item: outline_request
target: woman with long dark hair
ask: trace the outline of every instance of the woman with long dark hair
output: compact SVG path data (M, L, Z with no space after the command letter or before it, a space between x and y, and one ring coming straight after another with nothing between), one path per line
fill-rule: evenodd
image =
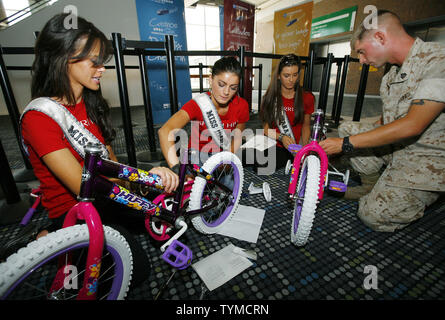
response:
M21 118L21 130L23 142L36 176L39 180L43 195L42 204L48 212L52 225L46 230L42 230L38 236L43 236L48 232L62 227L64 218L69 209L77 203L77 196L80 190L83 162L83 147L88 140L102 144L103 154L114 161L118 161L110 145L115 136L115 132L111 124L110 109L100 90L101 77L105 69L104 65L108 60L112 52L109 42L103 33L92 24L81 17L77 17L77 28L66 28L64 24L69 14L58 14L49 20L39 34L35 47L35 60L32 67L32 100L25 109ZM137 282L147 276L149 265L148 258L142 248L122 225L131 221L139 226L145 225L141 215L109 200L96 199L95 205L104 223L109 225L121 232L128 242L133 253L135 269L134 274ZM159 175L169 191L175 189L178 183L176 174L166 168L154 168L150 171Z
M199 123L195 126L192 125L189 143L189 147L198 151L200 156L199 159L201 163L205 162L209 155L225 150L235 153L239 148L241 144L241 133L245 129L246 123L249 119L249 110L247 101L238 95L239 84L241 79L241 64L233 57L223 57L215 62L211 70L211 74L209 78L209 83L210 91L201 95L189 101L164 124L159 130L160 145L164 156L167 161L168 165L172 168L179 166L179 160L175 148L175 141L169 135L186 126L190 122L195 120ZM214 133L218 129L216 124L212 130L213 123L220 122L221 139L226 141L221 143ZM213 105L206 113L201 105L201 100L206 105Z
M281 58L271 77L271 81L261 103L260 112L260 117L263 124L264 134L270 138L277 141L275 159L268 159L276 162L275 168L278 169L285 166L288 160L292 160L293 156L286 148L291 144L299 144L301 139L303 146L309 142L310 134L310 117L314 110L314 97L312 93L304 90L300 84L301 65L301 61L299 57L293 54L288 54ZM264 156L266 159L270 151Z

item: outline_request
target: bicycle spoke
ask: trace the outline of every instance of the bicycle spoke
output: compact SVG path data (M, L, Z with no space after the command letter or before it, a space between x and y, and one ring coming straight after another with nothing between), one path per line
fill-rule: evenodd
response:
M47 294L47 291L40 288L34 285L30 284L27 282L25 282L24 285L29 287L37 291L41 292L45 294Z

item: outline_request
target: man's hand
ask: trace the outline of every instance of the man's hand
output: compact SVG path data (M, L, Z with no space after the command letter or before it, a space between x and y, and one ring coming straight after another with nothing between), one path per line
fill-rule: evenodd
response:
M323 149L326 153L328 155L337 154L342 152L342 150L343 138L327 138L319 143L319 144Z

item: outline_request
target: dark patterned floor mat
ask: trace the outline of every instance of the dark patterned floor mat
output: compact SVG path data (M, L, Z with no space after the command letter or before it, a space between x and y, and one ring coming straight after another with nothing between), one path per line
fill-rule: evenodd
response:
M308 242L304 247L297 247L290 243L290 226L292 219L292 205L288 202L286 194L288 179L282 168L269 178L257 176L250 169L246 169L244 188L240 204L261 208L266 211L257 243L254 244L219 235L202 235L191 226L181 240L191 248L196 262L231 243L242 248L255 250L258 257L254 265L220 287L203 295L206 300L284 300L297 299L301 300L338 299L346 300L445 299L445 204L437 203L427 210L423 218L404 229L393 233L377 233L363 225L356 215L357 202L348 201L326 194L319 205ZM129 292L127 300L153 300L171 273L171 268L162 260L159 248L155 246L147 233L136 236L151 259L152 267L146 281ZM200 298L202 281L190 266L187 270L179 271L161 295L159 299L184 300L195 300ZM266 202L261 194L249 195L246 189L250 182L259 183L267 179L272 189L272 202ZM17 233L18 226L0 226L0 244ZM366 289L365 283L371 274L367 268L377 271L376 286ZM48 219L43 215L36 215L33 220L42 224Z

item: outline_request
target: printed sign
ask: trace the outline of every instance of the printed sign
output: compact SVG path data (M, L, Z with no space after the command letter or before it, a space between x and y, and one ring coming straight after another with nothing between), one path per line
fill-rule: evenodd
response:
M187 50L186 32L184 10L184 2L181 0L136 0L136 4L140 37L142 41L165 42L165 35L173 35L174 39L174 50ZM166 56L147 56L149 82L153 117L154 124L161 124L167 121L171 116L169 89L166 60ZM175 63L179 109L183 105L192 98L188 57L183 56L179 56L175 58Z
M237 0L224 0L224 50L238 50L240 46L244 46L246 51L253 52L254 22L255 8L253 5ZM253 64L253 58L245 58L246 65L245 63L246 68L244 74L244 89L243 96L251 107L252 81L252 74L251 67Z
M311 1L275 12L274 17L274 43L275 47L274 50L275 54L286 54L293 53L299 56L307 56L309 52L310 36L312 17L313 2ZM275 66L278 62L277 60L273 60L272 67L275 68Z
M311 39L315 39L344 32L353 31L354 27L357 5L343 10L320 17L312 19Z

